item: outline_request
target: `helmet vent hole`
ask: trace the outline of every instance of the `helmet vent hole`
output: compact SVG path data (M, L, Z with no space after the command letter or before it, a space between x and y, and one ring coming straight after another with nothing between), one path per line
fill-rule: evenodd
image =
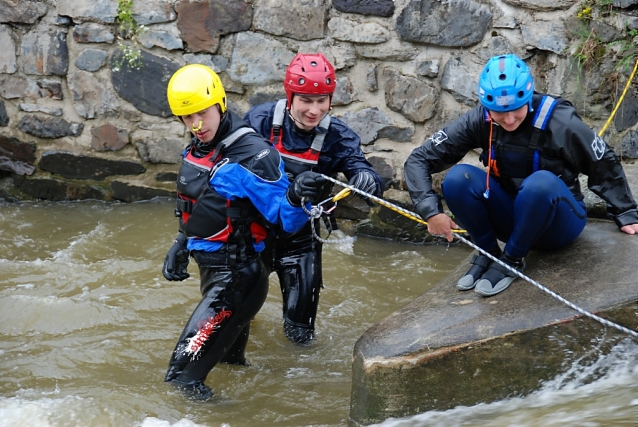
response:
M518 98L523 98L525 95L526 94L522 91L519 91L517 94Z
M330 78L326 78L326 84L330 85L331 84L331 80Z
M493 102L494 99L493 96L488 94L486 97L487 101L489 102Z
M299 78L299 84L301 85L305 84L305 79L303 78Z
M507 79L507 75L502 73L502 74L499 75L499 80L503 81Z
M318 65L316 61L311 61L310 64L312 67L317 67L317 65Z

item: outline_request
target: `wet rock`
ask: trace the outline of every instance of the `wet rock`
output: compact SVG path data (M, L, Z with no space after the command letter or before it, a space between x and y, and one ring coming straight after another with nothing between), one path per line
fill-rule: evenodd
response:
M111 183L112 199L128 202L133 202L152 199L156 197L169 197L174 198L177 194L173 191L164 190L150 187L137 186L116 180Z
M83 184L62 181L54 179L40 178L28 179L24 177L15 177L13 180L16 188L21 192L35 199L54 201L96 200L105 200L108 196L99 188Z
M66 136L78 136L83 132L84 125L80 123L70 123L61 118L44 118L34 115L27 115L22 118L18 124L18 129L28 134L41 138L54 139Z
M365 15L371 15L385 17L390 17L393 15L395 8L395 4L394 0L332 0L332 4L335 9L342 12Z
M415 300L368 329L355 345L354 353L350 419L357 425L370 425L394 417L406 417L433 410L442 411L456 407L486 404L532 393L554 378L569 374L569 370L577 360L599 352L606 353L617 344L628 340L628 335L608 328L590 319L584 319L568 306L521 279L497 297L484 298L475 293L456 291L455 284L467 270L469 257L440 282ZM528 255L525 274L574 304L633 330L638 326L635 310L638 294L634 239L619 232L613 223L606 221L592 221L573 244L556 251L533 251ZM599 345L603 339L606 343L603 350Z
M176 182L178 174L174 172L161 172L163 173L158 173L156 176L156 181L161 182Z
M15 138L12 138L0 135L0 170L11 172L18 175L31 175L35 171L36 149L35 143L24 143Z
M87 179L99 181L111 176L122 175L138 175L147 171L141 164L132 161L114 160L79 155L58 151L50 151L42 154L39 164L40 168L68 179L74 179L83 180Z

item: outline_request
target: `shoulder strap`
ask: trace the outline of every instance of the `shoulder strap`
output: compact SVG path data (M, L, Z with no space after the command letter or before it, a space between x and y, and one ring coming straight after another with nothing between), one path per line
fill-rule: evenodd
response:
M278 136L280 132L280 129L283 123L285 113L285 109L287 101L286 99L280 99L277 103L275 107L273 118L273 131L275 136Z
M218 147L220 151L228 147L245 135L251 133L257 133L252 128L248 127L241 127L233 132L225 138L219 143Z
M312 151L321 152L324 143L325 137L328 132L331 120L331 116L327 113L320 122L318 126L318 130L311 146Z
M557 103L555 98L545 95L542 99L540 105L537 109L532 122L534 129L529 147L532 149L536 150L539 145L540 137L542 132L546 127L549 120Z

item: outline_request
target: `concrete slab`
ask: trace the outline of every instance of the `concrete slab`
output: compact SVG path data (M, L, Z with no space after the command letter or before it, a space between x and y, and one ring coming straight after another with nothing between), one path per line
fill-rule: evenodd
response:
M468 268L469 258L432 289L408 305L372 327L359 339L354 348L353 375L350 416L352 425L366 425L394 417L403 417L435 409L447 409L460 405L472 405L529 393L568 368L569 361L586 354L601 336L610 341L625 339L628 335L581 316L577 312L531 284L519 279L505 292L490 298L483 298L472 291L464 292L456 290L455 283ZM583 309L609 318L633 330L638 327L638 236L625 235L610 221L590 219L585 231L573 244L556 251L533 251L528 255L525 274Z

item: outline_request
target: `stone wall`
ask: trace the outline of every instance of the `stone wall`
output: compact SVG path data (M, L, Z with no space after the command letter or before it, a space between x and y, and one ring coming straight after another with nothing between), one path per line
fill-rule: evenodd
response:
M638 0L614 0L612 13L594 7L589 20L575 18L584 6L575 0L452 0L444 2L433 0L251 0L134 0L134 18L145 30L138 40L142 55L139 69L128 64L123 48L136 46L118 28L118 0L0 0L0 198L11 200L31 199L66 200L96 199L134 201L173 194L180 155L188 139L184 128L169 112L165 88L172 73L187 63L203 63L218 71L227 90L231 109L242 116L252 105L284 97L282 82L285 67L297 52L322 52L336 64L338 82L333 111L361 135L363 150L382 175L388 188L402 190L402 165L411 150L442 125L475 105L477 76L489 56L514 51L531 65L539 90L563 96L573 101L591 127L600 128L609 115L633 66L619 67L635 50L630 37L638 28L634 10ZM626 158L638 158L638 94L632 86L605 136ZM589 63L579 46L591 33L596 36L598 52Z

